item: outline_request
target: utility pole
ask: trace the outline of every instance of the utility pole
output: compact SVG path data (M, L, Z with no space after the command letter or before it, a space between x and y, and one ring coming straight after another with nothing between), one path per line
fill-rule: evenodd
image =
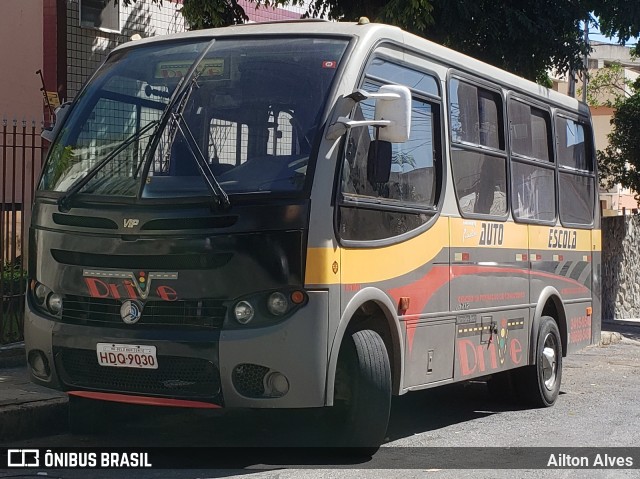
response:
M589 17L585 20L584 35L584 40L586 48L584 57L583 76L582 101L586 103L587 99L587 91L589 75L588 67L589 45Z

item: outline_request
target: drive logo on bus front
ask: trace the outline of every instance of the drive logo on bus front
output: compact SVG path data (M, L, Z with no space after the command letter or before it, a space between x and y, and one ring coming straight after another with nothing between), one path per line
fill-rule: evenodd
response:
M84 270L83 277L90 296L94 298L129 299L134 300L138 299L146 300L153 291L161 299L165 301L175 301L179 298L177 292L170 286L163 284L158 284L158 281L178 280L178 272L140 272L136 275L132 272ZM151 288L154 282L155 289Z

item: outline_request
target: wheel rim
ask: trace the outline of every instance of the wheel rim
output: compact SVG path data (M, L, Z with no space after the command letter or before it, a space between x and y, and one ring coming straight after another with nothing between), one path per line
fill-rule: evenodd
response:
M545 387L550 391L552 391L556 383L557 377L557 342L555 336L549 332L545 338L542 353L542 374Z

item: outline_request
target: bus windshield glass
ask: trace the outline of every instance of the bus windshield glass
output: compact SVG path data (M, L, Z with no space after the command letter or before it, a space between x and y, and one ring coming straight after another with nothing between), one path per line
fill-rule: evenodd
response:
M229 39L154 43L124 49L112 54L83 91L52 147L39 187L41 191L65 192L117 197L166 198L210 196L212 181L228 194L257 193L295 193L304 189L310 152L335 73L348 41L325 38L263 38Z

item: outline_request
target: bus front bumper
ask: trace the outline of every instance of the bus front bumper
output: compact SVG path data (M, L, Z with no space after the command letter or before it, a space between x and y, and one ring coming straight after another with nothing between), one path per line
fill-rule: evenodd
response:
M28 300L25 315L25 345L32 381L44 386L98 399L126 402L169 405L210 404L214 407L283 408L305 408L325 406L327 355L328 293L323 291L309 292L309 303L282 323L259 328L186 331L171 329L135 329L87 326L54 321L35 311ZM101 366L98 361L97 343L156 347L157 369ZM143 398L156 398L146 402Z

